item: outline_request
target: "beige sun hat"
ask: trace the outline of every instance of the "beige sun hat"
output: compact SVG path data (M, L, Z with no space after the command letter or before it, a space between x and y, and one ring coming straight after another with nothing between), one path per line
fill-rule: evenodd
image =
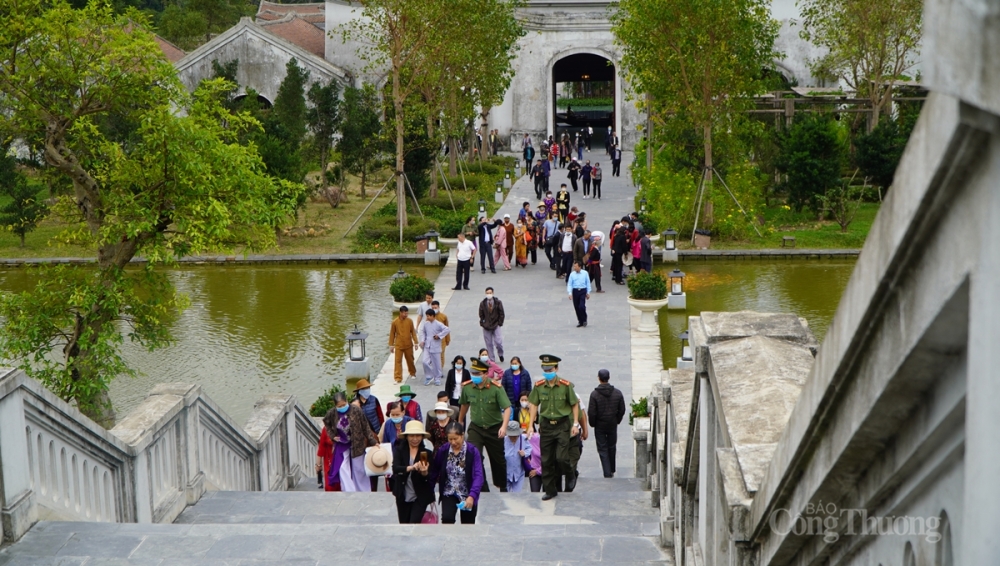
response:
M433 412L440 411L449 411L449 417L454 416L456 410L451 405L445 402L438 402L434 405Z
M410 435L419 435L427 437L431 435L424 430L424 424L420 421L414 419L407 422L407 423L401 435L405 436Z
M372 448L367 451L364 458L364 466L371 474L378 475L385 474L391 468L392 462L392 456L391 452L380 445Z

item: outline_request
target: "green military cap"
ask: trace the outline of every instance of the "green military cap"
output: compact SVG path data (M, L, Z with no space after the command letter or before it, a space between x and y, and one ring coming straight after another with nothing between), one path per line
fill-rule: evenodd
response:
M470 371L485 372L489 369L487 365L477 358L472 358L470 365Z
M542 354L544 355L539 356L541 363L542 367L547 367L557 366L562 359L556 356L547 354Z

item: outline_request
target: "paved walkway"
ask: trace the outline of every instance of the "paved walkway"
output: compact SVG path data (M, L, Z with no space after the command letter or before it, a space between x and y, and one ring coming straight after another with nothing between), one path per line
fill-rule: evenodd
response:
M437 297L443 304L451 326L453 339L445 354L448 361L460 353L468 359L485 345L478 323L478 306L488 285L495 289L495 296L503 301L506 317L504 328L505 370L512 356L519 356L535 382L541 378L539 354L553 354L561 357L560 376L573 382L585 408L597 382L597 371L603 367L611 371L611 384L622 390L627 402L631 397L631 366L629 312L626 287L614 284L609 275L610 253L605 244L603 282L604 294L592 294L588 306L589 327L578 329L572 302L567 297L565 280L556 278L541 249L538 263L527 267L482 274L478 262L470 278L470 291L452 291L455 279L455 263L450 261L436 282ZM610 159L600 150L584 154L584 159L600 163L605 170L601 200L583 199L582 190L571 194L571 204L587 214L589 228L607 233L614 220L633 210L635 192L624 166L632 161L631 153L624 156L622 177L610 177ZM523 202L527 201L537 208L533 187L523 176L514 186L496 216L501 219L506 212L514 219ZM632 477L634 460L630 428L626 417L619 429L617 477ZM601 478L602 472L592 436L586 443L579 468L582 477ZM387 376L384 367L373 389L382 402L392 397L391 359ZM421 378L415 386L422 408L429 408L439 387L423 387ZM555 195L561 183L567 182L565 169L555 169L549 185Z

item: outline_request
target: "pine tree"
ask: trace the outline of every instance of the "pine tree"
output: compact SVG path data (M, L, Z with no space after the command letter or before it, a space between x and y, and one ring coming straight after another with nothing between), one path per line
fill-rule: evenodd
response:
M306 116L309 127L313 134L315 145L319 152L321 173L325 176L328 162L329 151L335 135L339 129L341 120L339 96L340 92L339 85L332 79L327 85L323 86L315 82L308 91L308 97L312 106L307 112Z

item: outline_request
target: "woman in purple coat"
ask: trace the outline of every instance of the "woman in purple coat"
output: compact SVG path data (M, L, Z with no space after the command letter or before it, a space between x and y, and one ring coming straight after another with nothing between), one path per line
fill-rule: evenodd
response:
M456 513L460 512L461 524L473 524L477 515L479 498L484 479L482 459L478 450L475 446L466 442L464 428L460 423L453 421L446 428L448 444L441 446L435 453L429 476L430 485L437 484L440 496L441 509L441 522L445 524L455 524Z

